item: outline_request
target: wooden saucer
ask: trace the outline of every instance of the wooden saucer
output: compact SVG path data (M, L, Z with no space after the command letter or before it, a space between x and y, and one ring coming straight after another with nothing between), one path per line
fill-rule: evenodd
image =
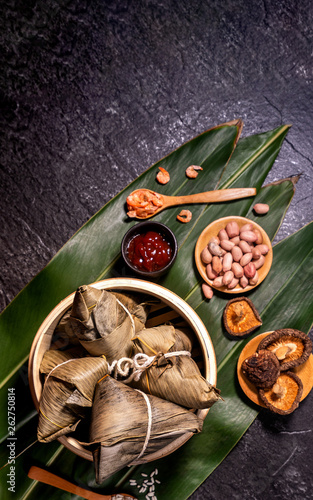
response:
M264 403L260 400L256 386L249 381L242 373L241 366L244 360L255 353L260 342L263 338L272 333L272 331L268 331L255 337L245 346L240 355L237 364L237 374L239 383L243 391L249 399L260 406L265 407ZM303 383L303 393L301 398L301 402L309 393L313 386L313 356L312 353L306 362L290 370L297 374Z

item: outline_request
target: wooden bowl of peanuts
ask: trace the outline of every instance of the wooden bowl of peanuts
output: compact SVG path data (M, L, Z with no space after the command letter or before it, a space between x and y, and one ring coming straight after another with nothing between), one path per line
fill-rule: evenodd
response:
M215 289L232 294L247 292L260 284L265 278L270 270L273 256L271 242L265 230L252 220L238 216L231 216L219 219L213 222L205 228L199 237L195 249L195 260L198 271L206 284ZM210 288L205 295L210 299Z

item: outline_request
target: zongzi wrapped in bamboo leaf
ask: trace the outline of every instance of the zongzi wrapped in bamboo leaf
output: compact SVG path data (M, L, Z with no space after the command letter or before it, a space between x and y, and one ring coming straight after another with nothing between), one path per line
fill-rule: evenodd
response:
M90 286L82 286L77 291L75 295L69 321L71 322L71 327L83 347L93 356L105 355L109 363L118 358L130 355L132 346L131 338L135 333L143 328L148 311L148 303L142 302L136 297L114 293L104 290L97 290Z
M127 465L134 463L139 459L140 463L144 462L145 457L169 444L172 440L187 432L196 433L200 432L202 428L202 421L193 413L177 405L133 389L107 375L99 381L96 388L92 412L90 436L90 445L93 452L96 480L100 484L107 478Z
M198 367L194 360L188 354L188 346L190 347L189 335L170 325L162 325L157 327L144 329L133 338L134 345L133 354L144 353L150 356L158 355L154 363L143 372L139 380L131 380L130 385L145 392L189 408L200 409L209 408L220 398L219 391L202 376ZM187 353L167 358L159 355L162 354L185 351Z
M50 349L44 353L44 355L40 365L40 373L48 375L47 374L54 368L64 362L69 360L82 357L86 355L86 351L80 346L76 348L75 347L70 349L66 351L62 351L55 349Z
M89 317L88 310L93 308L99 299L101 295L101 290L94 287L88 286L81 286L78 290L76 294L71 308L65 312L55 329L55 334L63 338L68 340L72 344L79 345L79 339L76 334L77 328L77 323L71 321L71 316L75 318L84 319ZM83 293L83 300L77 300L77 293Z
M75 430L79 422L86 414L86 409L91 407L95 388L97 381L103 377L108 371L108 365L106 361L103 357L88 357L73 359L65 359L66 357L63 352L61 357L64 361L54 367L49 373L45 381L39 405L39 419L37 432L38 440L42 442L48 442ZM50 363L55 362L55 355L50 355ZM42 372L46 371L47 358L44 362Z
M175 325L175 344L173 347L176 351L185 350L191 352L194 344L194 335L191 329L186 327L176 327Z
M80 345L79 340L76 335L74 330L73 330L71 322L70 323L71 308L67 311L66 311L59 321L54 331L54 336L56 336L62 339L66 342L70 344L76 345Z
M153 299L152 297L148 297L141 294L135 294L119 293L114 291L110 293L112 293L131 314L135 323L135 331L137 332L143 329L145 325L150 308L151 304L158 302L157 299Z

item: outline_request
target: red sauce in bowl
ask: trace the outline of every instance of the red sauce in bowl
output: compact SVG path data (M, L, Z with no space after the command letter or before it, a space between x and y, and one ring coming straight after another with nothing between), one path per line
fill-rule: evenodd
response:
M127 256L132 265L139 270L151 272L159 270L165 267L171 260L173 251L170 245L163 235L154 231L148 231L145 233L139 234L133 237L130 241L127 248Z

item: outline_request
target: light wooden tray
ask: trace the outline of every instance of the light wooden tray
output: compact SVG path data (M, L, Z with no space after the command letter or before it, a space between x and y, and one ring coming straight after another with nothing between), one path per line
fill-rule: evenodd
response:
M237 365L237 375L239 383L243 391L249 399L258 405L265 407L265 405L259 397L257 388L243 374L241 370L241 366L244 360L255 353L259 344L262 339L273 332L269 331L261 334L251 340L243 349L239 357ZM304 363L290 370L299 376L303 384L303 391L301 401L308 395L312 388L313 384L313 355L311 354L308 360Z
M210 336L203 322L190 306L176 294L161 286L144 280L129 278L113 278L90 284L95 288L115 291L144 293L160 299L161 303L150 311L146 325L148 327L156 326L172 320L176 325L184 323L193 330L197 346L192 353L203 375L212 385L216 385L217 371L215 352ZM44 354L50 347L55 328L63 314L71 307L75 293L72 293L58 304L45 319L35 336L30 353L28 373L31 395L38 412L39 404L42 391L43 383L39 370ZM167 455L173 452L184 444L193 434L189 432L172 441L169 445L137 462L142 463L149 462ZM77 440L69 436L63 436L58 440L67 448L78 455L88 460L93 461L92 452L80 445ZM209 410L205 409L196 411L199 418L204 420Z

